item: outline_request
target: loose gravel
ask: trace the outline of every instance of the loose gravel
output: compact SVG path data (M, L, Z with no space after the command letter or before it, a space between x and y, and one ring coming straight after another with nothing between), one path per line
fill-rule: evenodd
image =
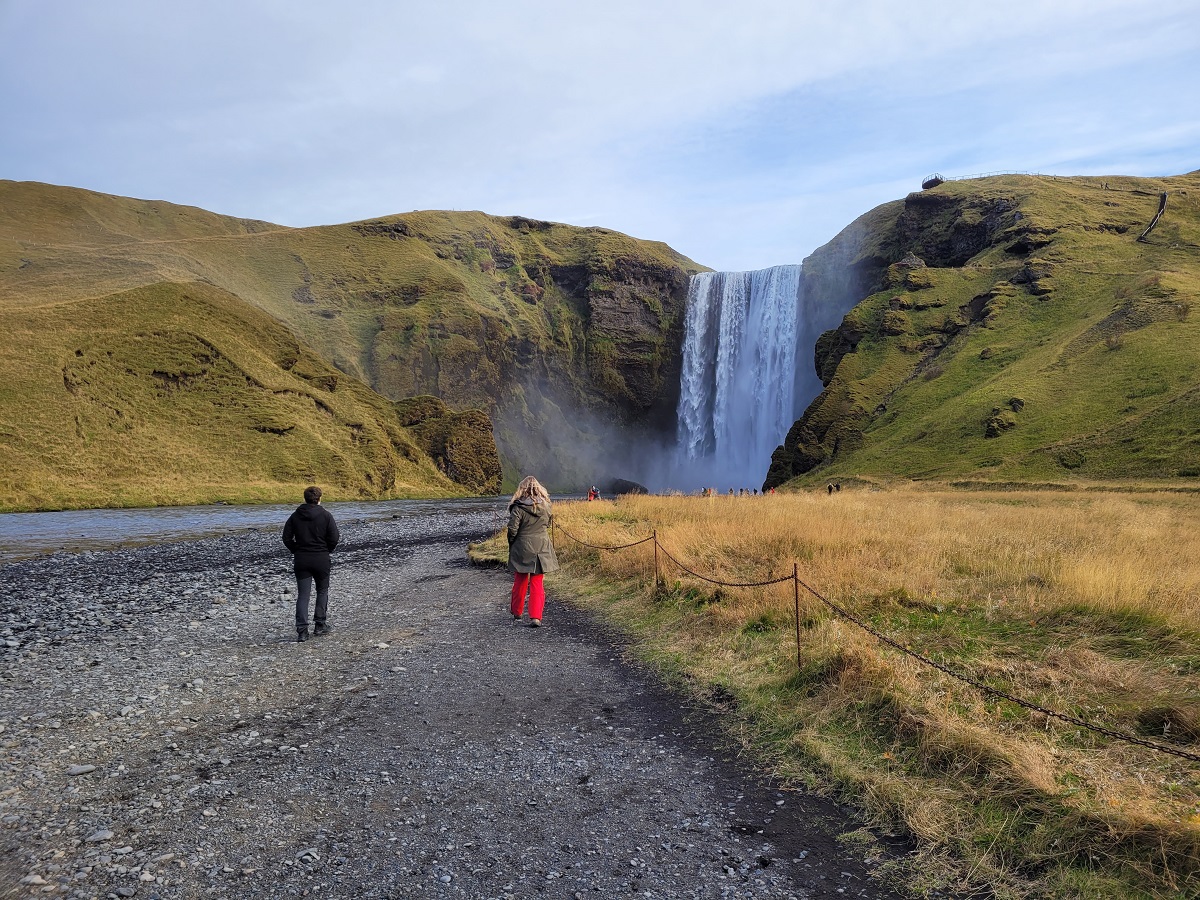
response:
M494 528L490 512L430 514L422 533L394 522L341 522L346 544L336 553L330 607L331 634L295 643L290 559L274 530L113 551L55 554L0 566L5 601L0 616L0 897L67 896L80 898L405 897L891 898L897 896L835 838L860 826L836 807L757 777L721 745L719 722L686 706L626 658L618 641L565 602L551 577L545 628L513 627L507 609L508 575L466 565L464 544Z

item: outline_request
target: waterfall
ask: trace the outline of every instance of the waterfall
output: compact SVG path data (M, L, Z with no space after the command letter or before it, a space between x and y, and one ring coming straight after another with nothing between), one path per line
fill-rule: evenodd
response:
M821 388L815 377L797 378L797 347L805 341L803 364L812 370L812 348L819 333L811 333L809 310L803 310L801 266L786 265L748 272L713 272L694 275L689 283L677 425L677 471L674 480L681 487L714 486L723 491L730 487L758 488L765 478L771 455L799 415L797 403L807 404ZM812 395L797 397L798 382L802 393Z

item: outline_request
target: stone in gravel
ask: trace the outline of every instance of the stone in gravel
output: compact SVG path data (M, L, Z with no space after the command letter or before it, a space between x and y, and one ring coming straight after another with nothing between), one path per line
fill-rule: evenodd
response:
M35 886L39 886L49 884L40 875L32 874L21 879L21 884Z
M131 897L135 896L137 892L135 888L122 886L116 889L115 893L122 897Z
M88 842L101 842L109 840L114 837L114 833L110 830L105 829L101 829L96 831L85 839Z
M77 776L89 773L96 770L96 766L91 764L77 764L71 766L67 772L68 776Z

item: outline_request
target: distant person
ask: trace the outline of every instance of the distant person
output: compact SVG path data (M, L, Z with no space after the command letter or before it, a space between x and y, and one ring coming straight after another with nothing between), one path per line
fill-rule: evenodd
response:
M593 485L588 492L587 498L589 502L595 500L599 499L599 493L597 488Z
M520 623L524 610L527 590L529 595L530 627L540 627L543 615L545 598L542 575L557 571L559 566L549 532L552 516L551 503L547 490L532 476L527 476L520 483L510 502L507 535L509 550L508 570L514 575L510 608L514 624Z
M841 483L839 483L841 482L835 483L835 490L836 492L840 492L842 488Z
M316 582L317 594L314 612L314 635L323 635L331 630L327 622L331 560L330 555L340 541L339 530L331 513L320 505L322 494L320 487L310 486L304 490L304 503L291 514L284 527L282 538L284 543L294 556L294 571L297 581L297 598L295 616L298 642L308 641L308 613L312 583Z
M833 485L832 483L828 483L827 486L827 493L831 496L834 490Z

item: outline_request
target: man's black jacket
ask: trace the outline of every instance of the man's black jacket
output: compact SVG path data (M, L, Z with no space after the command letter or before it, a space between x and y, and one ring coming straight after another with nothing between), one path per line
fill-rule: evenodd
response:
M283 530L283 542L293 554L327 553L335 549L340 539L338 528L332 515L317 503L305 503L297 508L288 519Z

